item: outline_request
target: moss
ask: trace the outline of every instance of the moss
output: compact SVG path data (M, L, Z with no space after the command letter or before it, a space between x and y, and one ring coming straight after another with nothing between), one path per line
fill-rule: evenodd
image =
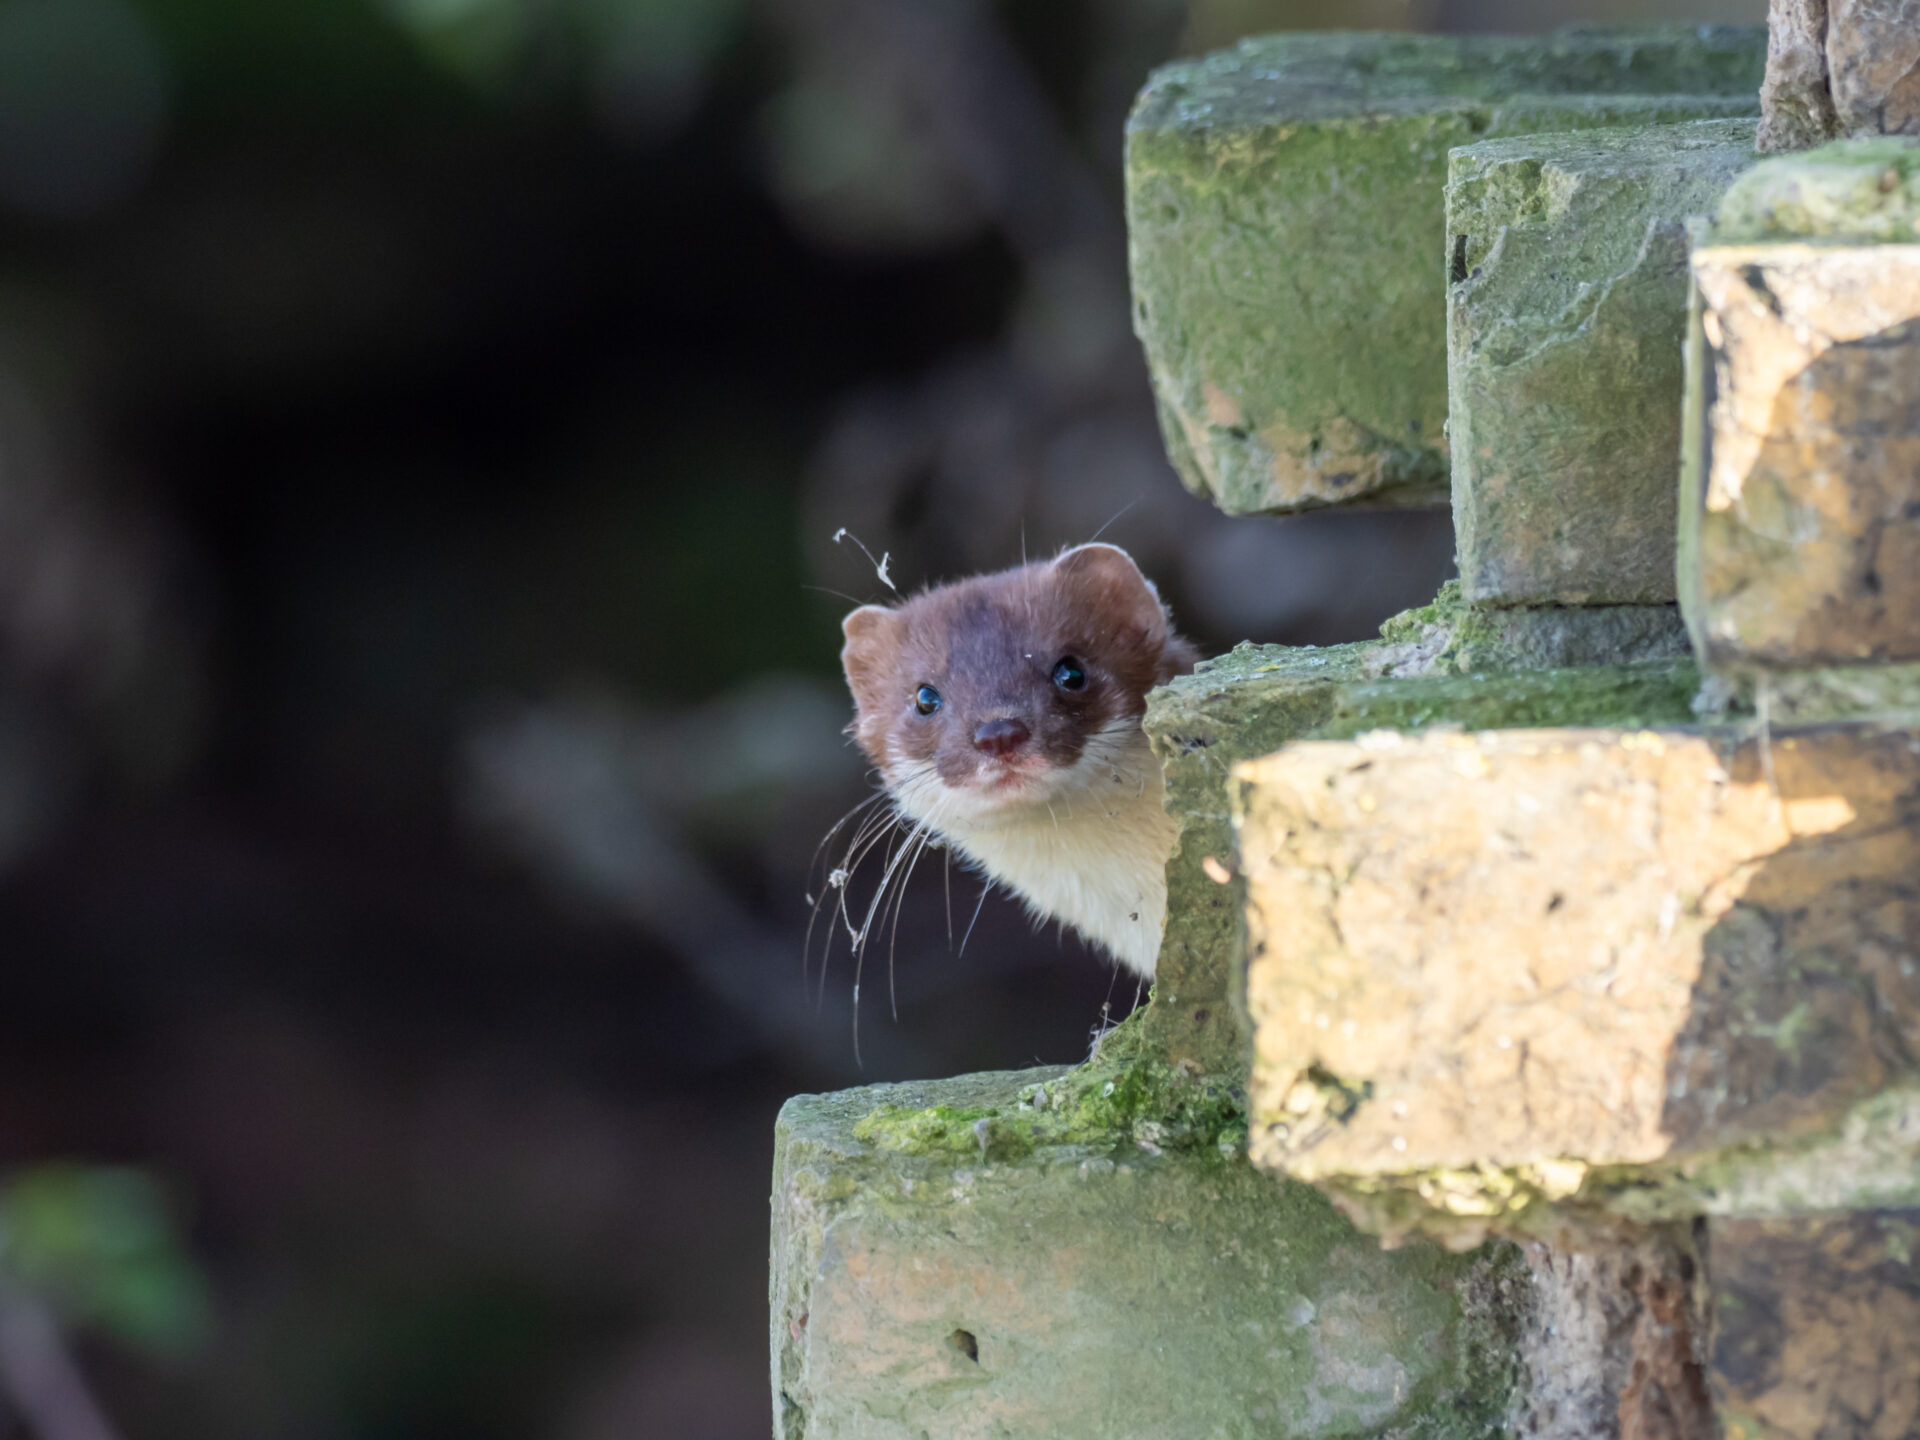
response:
M1708 244L1747 244L1806 239L1913 243L1920 220L1920 141L1904 136L1878 136L1834 142L1811 150L1768 158L1751 167L1730 186L1701 242Z
M1497 1432L1511 1394L1513 1341L1528 1309L1522 1261L1508 1246L1463 1256L1417 1243L1386 1253L1310 1187L1259 1173L1236 1155L1136 1138L1129 1122L1173 1113L1164 1089L1196 1093L1182 1078L1139 1066L1145 1045L1123 1029L1085 1070L975 1076L794 1099L782 1110L776 1136L770 1334L783 1410L823 1434L948 1433L956 1394L1006 1420L1008 1432L1090 1440L1124 1434L1284 1434L1310 1440L1372 1435L1468 1440ZM981 1157L972 1126L1028 1113L1037 1089L1068 1095L1077 1141ZM922 1115L920 1142L945 1126L955 1148L915 1154L885 1147ZM976 1345L955 1360L957 1328Z
M1682 619L1675 605L1484 605L1467 602L1459 580L1448 580L1432 604L1402 613L1382 623L1382 639L1404 652L1376 669L1376 673L1480 675L1515 669L1561 669L1684 657L1690 649Z
M1447 310L1452 490L1461 577L1471 599L1493 604L1664 604L1675 599L1675 457L1680 444L1683 340L1687 286L1685 219L1710 209L1752 155L1753 121L1719 119L1482 141L1451 153L1445 225L1452 244Z
M914 1155L974 1155L984 1159L1011 1160L1050 1146L1132 1147L1156 1153L1168 1150L1218 1156L1237 1155L1245 1147L1245 1090L1235 1081L1203 1077L1194 1070L1155 1058L1144 1037L1144 1010L1107 1034L1094 1058L1082 1066L1020 1089L1010 1102L997 1105L878 1106L853 1125L854 1137L883 1149Z
M1331 713L1310 738L1339 740L1375 729L1415 731L1446 723L1468 730L1535 728L1553 726L1611 726L1630 728L1690 723L1699 674L1691 661L1646 661L1632 665L1504 672L1484 677L1439 676L1356 685L1342 689Z
M1181 825L1168 869L1169 906L1154 995L1143 1024L1142 1041L1157 1057L1214 1075L1241 1076L1245 1068L1245 1036L1236 1016L1237 992L1232 961L1240 952L1241 915L1237 883L1219 884L1206 867L1234 854L1224 789L1231 764L1271 751L1311 730L1330 714L1338 685L1364 675L1381 647L1366 644L1295 648L1242 645L1150 696L1145 726L1166 771L1168 810Z
M1128 217L1138 330L1145 346L1169 449L1185 484L1236 514L1344 503L1446 503L1444 272L1436 251L1448 150L1487 137L1752 113L1765 44L1761 31L1673 27L1537 38L1303 34L1262 37L1225 53L1166 67L1145 88L1127 128Z

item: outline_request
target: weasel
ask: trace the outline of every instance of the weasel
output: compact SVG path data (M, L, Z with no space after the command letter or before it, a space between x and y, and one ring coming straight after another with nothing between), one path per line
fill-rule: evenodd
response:
M842 662L857 710L848 731L879 770L885 790L912 830L903 854L936 835L992 879L1018 894L1037 917L1062 920L1143 978L1153 977L1166 915L1165 869L1176 830L1163 805L1164 775L1141 727L1147 691L1194 668L1198 652L1172 630L1167 609L1125 550L1094 542L1069 549L1056 558L929 589L893 606L864 605L844 617Z

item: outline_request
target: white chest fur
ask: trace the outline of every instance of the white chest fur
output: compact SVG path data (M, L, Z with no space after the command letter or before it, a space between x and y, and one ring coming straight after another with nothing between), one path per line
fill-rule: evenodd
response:
M936 803L917 807L906 794L899 797L909 816L928 823L997 882L1016 892L1039 916L1061 920L1111 953L1126 968L1152 978L1166 918L1165 869L1175 835L1174 823L1164 810L1164 775L1136 721L1130 735L1097 763L1079 767L1045 804L983 815Z

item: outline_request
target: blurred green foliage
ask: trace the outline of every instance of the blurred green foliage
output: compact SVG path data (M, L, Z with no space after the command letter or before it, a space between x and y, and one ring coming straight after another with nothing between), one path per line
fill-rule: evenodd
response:
M172 1221L162 1190L151 1177L137 1169L50 1163L19 1170L0 1189L0 1286L19 1288L48 1303L70 1325L95 1329L148 1354L177 1358L198 1347L210 1332L211 1315L206 1286Z

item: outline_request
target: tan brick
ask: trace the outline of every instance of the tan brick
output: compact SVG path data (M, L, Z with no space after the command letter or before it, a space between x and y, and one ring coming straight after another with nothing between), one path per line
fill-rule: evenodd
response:
M1920 145L1882 138L1766 161L1741 176L1690 259L1695 295L1688 345L1688 421L1682 477L1679 592L1696 644L1709 664L1787 667L1920 658L1920 251L1914 223L1920 216Z
M1709 1370L1712 1389L1726 1440L1903 1440L1920 1434L1920 1217L1920 1209L1867 1211L1788 1218L1713 1221L1709 1233L1715 1334Z
M1850 1104L1907 1072L1920 1040L1920 743L1901 730L1833 727L1737 743L1677 731L1539 730L1301 744L1236 769L1235 818L1248 897L1248 1005L1256 1027L1250 1145L1258 1162L1306 1178L1403 1175L1465 1167L1521 1167L1526 1183L1551 1196L1577 1187L1589 1164L1641 1163L1831 1128Z

